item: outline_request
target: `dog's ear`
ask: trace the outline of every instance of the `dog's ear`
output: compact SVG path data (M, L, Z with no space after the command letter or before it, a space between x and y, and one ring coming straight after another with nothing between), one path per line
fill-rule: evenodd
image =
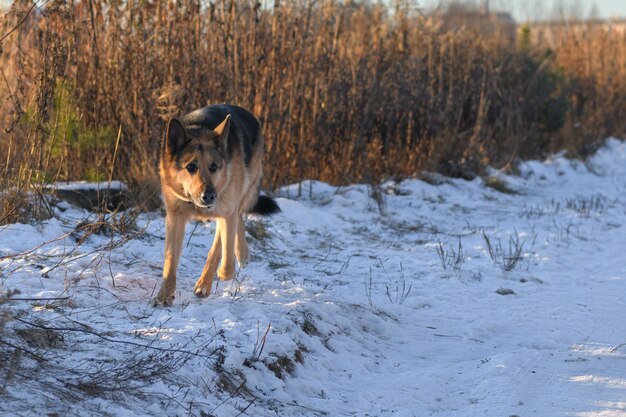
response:
M187 141L187 138L185 129L181 122L177 118L173 118L168 122L165 144L163 148L164 154L171 157L176 156L184 147Z
M227 147L227 140L229 135L231 115L229 113L224 120L213 130L216 135L216 140L219 148L226 152Z

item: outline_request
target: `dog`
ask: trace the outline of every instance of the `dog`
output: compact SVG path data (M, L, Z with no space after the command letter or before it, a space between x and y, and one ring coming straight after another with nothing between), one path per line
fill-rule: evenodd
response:
M235 256L241 269L247 265L249 253L242 216L246 213L269 215L279 212L280 208L274 199L260 194L264 145L260 124L254 116L241 107L223 104L208 106L192 112L178 119L173 118L169 121L160 151L159 171L166 212L165 225L166 233L163 278L159 292L154 301L155 305L171 305L175 297L177 270L186 224L190 219L215 220L216 224L215 236L203 270L195 285L194 292L197 297L207 297L210 293L216 271L220 280L231 280L235 274Z

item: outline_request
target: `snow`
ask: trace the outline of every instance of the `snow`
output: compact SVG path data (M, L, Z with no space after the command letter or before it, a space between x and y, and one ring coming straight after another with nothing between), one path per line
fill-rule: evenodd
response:
M490 172L505 183L509 192L496 191L479 178L472 181L439 178L439 186L418 180L385 183L379 189L382 205L373 200L371 186L359 185L338 188L312 180L286 187L278 192L282 213L269 219L249 218L251 262L233 282L219 282L209 299L196 299L192 293L212 240L213 224L188 225L175 302L171 308L153 308L150 303L160 280L164 243L163 216L159 213L142 214L137 221L137 236L124 243L121 236L91 235L80 247L69 233L89 213L66 206L42 226L18 224L0 228L0 284L3 290L19 290L18 299L0 306L11 310L14 319L7 324L3 339L47 359L41 363L25 352L5 386L0 414L40 415L42 410L60 415L331 416L626 416L626 257L626 143L612 139L585 163L557 155L548 160L521 163L518 176ZM40 328L56 328L44 346L16 332ZM492 260L485 236L489 239L497 261ZM521 244L520 259L509 259ZM60 300L32 301L57 296ZM117 242L113 250L101 250Z
M53 184L50 188L60 190L102 190L106 189L117 190L123 190L127 189L126 184L120 181L116 180L109 181L111 182L96 183L84 181L78 181L62 182Z

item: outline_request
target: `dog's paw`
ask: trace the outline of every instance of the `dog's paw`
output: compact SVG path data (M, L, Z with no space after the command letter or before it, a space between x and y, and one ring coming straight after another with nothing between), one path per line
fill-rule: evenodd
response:
M153 307L157 307L161 305L166 306L172 306L175 296L175 289L169 289L166 285L162 285L159 292L152 302Z
M172 293L172 295L158 295L153 299L152 303L153 307L166 306L164 307L170 306L172 305L175 297Z
M233 264L230 268L220 268L218 271L218 278L222 281L228 281L233 279L235 275L235 268Z
M210 295L213 283L213 277L206 278L201 277L197 281L194 288L194 293L197 297L201 298L205 298Z
M205 298L209 296L211 292L211 286L213 285L206 285L199 282L195 286L194 290L194 294L199 298Z

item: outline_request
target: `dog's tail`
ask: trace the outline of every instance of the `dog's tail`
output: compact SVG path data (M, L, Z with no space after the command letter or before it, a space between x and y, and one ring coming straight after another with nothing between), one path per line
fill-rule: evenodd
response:
M281 212L280 208L274 199L268 196L260 195L255 205L250 211L250 213L256 214L264 216L269 216Z

